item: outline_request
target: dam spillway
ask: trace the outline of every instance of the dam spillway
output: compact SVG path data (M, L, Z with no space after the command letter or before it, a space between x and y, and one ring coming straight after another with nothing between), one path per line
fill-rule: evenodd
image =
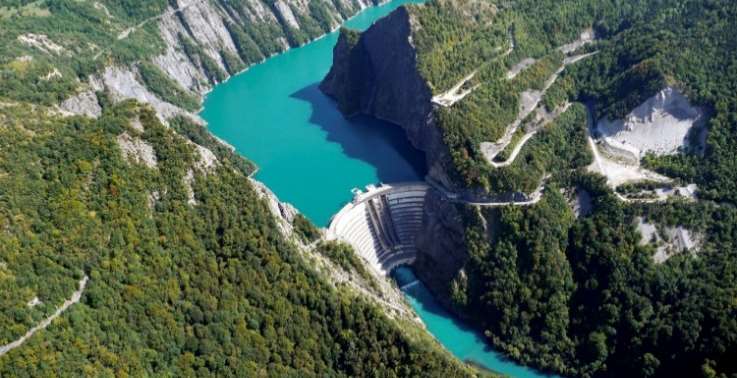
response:
M327 234L327 239L344 241L352 246L358 255L366 261L378 275L389 275L393 269L399 266L412 264L416 257L415 238L422 227L425 199L430 186L422 182L409 183L368 185L365 192L354 188L354 199L342 208L331 220Z

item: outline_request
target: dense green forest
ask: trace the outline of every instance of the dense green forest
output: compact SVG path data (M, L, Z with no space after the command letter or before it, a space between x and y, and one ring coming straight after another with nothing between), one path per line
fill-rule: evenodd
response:
M49 109L32 105L7 106L0 109L0 191L2 195L0 250L0 289L3 305L0 309L0 345L14 340L67 299L83 274L91 278L80 302L21 347L0 358L0 376L161 375L186 376L233 376L246 371L255 376L417 376L431 370L454 376L469 373L422 333L399 330L413 329L386 317L380 309L354 294L328 286L326 279L309 268L298 251L279 234L271 214L234 160L239 158L228 149L214 150L220 163L209 171L192 167L198 158L192 147L170 129L163 126L149 109L130 101L107 108L98 121L79 117L63 118L49 114ZM125 160L115 140L123 133L138 138L154 148L158 164L153 168ZM192 185L196 205L189 204L185 176L193 168L195 173ZM34 294L44 299L42 304L29 309L25 304ZM197 135L181 120L181 132ZM135 118L141 121L143 132L130 125Z
M140 82L157 97L191 112L200 108L200 96L170 79L152 59L166 48L156 22L158 16L180 5L175 1L108 0L96 1L56 0L4 1L0 6L0 225L0 346L14 341L45 319L76 291L81 277L90 278L79 302L18 348L0 356L0 376L240 376L419 376L431 371L450 376L469 376L475 373L452 357L408 319L387 317L381 308L347 287L331 285L329 277L316 271L296 242L281 234L267 205L246 177L256 169L187 115L178 115L164 125L149 106L130 101L118 103L105 91L95 93L103 115L95 119L60 114L55 106L87 86L88 77L114 65L130 67ZM285 48L281 38L293 47L332 30L334 19L324 2L312 1L307 14L298 14L300 30L272 21L225 24L238 52L219 51L224 70L188 30L177 36L181 51L204 74L211 85ZM314 251L368 280L368 273L348 246L322 243ZM212 2L233 19L248 19L252 8L248 1ZM321 234L304 216L294 220L295 236L310 244ZM123 139L153 154L146 164L122 150ZM215 167L204 166L192 142L209 149L218 158ZM343 19L355 13L359 5L348 2L339 8Z
M528 192L545 183L544 197L536 206L488 208L458 205L468 257L460 276L436 293L452 299L453 309L481 329L494 346L516 360L556 372L578 376L737 377L737 123L737 3L727 0L433 0L423 6L411 6L418 70L436 95L475 72L466 86L476 89L455 106L433 113L451 157L445 169L459 186L493 193ZM387 317L376 305L314 271L292 240L286 240L247 177L255 168L186 116L173 117L164 126L149 107L131 101L115 104L104 91L96 93L104 113L97 119L61 116L54 107L78 91L95 74L112 65L134 66L137 77L155 96L192 112L199 107L199 97L167 76L151 59L166 48L153 19L178 2L162 0L7 0L0 7L0 237L0 346L16 339L51 313L74 292L83 275L90 279L81 301L19 348L0 356L0 376L296 376L465 376L473 374L412 323ZM698 202L674 200L658 204L624 204L600 177L584 172L592 157L586 145L586 105L595 103L596 118L620 118L666 85L676 86L709 114L705 152L644 158L645 166L685 182L699 184ZM331 5L345 18L356 12L357 2L308 2L309 16L296 12L301 29L270 22L225 23L237 52L218 51L224 68L187 32L177 36L182 51L212 85L286 47L305 43L334 27ZM484 159L479 144L498 139L517 116L521 92L541 87L567 57L556 48L576 39L588 27L595 31L598 41L579 50L598 53L566 68L541 100L549 112L573 104L527 142L512 165L495 169ZM635 225L638 216L663 226L684 226L700 235L698 255L680 253L657 265L654 246L642 244ZM317 243L314 250L337 266L374 281L347 244ZM117 139L124 135L152 148L156 167L126 159ZM299 215L293 225L300 244L318 241L320 231ZM249 20L249 0L216 1L234 19ZM592 211L576 216L568 202L573 191L590 195ZM198 154L188 140L210 149L219 159L214 168L198 168ZM527 57L535 62L509 81L504 74ZM527 119L513 140L518 141L530 123ZM44 300L30 307L34 296ZM360 35L346 32L354 42Z
M592 195L592 215L576 219L556 187L549 186L540 204L529 208L511 207L478 212L471 208L462 208L469 259L465 267L466 275L450 284L448 294L454 301L457 310L483 328L492 343L516 359L567 374L581 376L621 376L636 372L640 376L734 376L737 372L733 357L737 351L737 305L733 302L737 292L737 254L737 211L731 207L721 207L706 203L626 206L613 196L601 178L587 175L569 178L575 187ZM653 247L642 245L634 226L634 216L642 216L665 225L682 225L707 235L697 258L687 254L676 255L660 266L653 262ZM494 225L490 231L484 225Z
M475 69L481 70L481 88L452 108L435 112L454 162L450 170L463 187L480 187L492 192L531 191L545 175L551 175L542 202L530 208L510 207L479 212L472 207L462 206L469 260L464 266L465 273L440 291L452 299L457 311L483 328L490 341L515 359L571 375L620 377L635 372L640 376L737 376L737 303L737 228L735 159L737 59L734 37L737 6L730 1L511 1L495 9L496 34L509 29L518 48L500 62L481 58L490 47L469 48L444 34L469 23L458 9L441 0L416 9L442 32L429 31L421 17L423 41L417 43L420 70L431 84L444 74L444 89ZM585 50L599 53L565 69L542 101L550 112L568 100L596 104L596 118L620 118L668 84L681 89L710 115L706 152L702 156L691 152L645 159L645 165L672 177L699 184L701 201L694 204L676 200L663 204L626 205L617 199L601 178L583 173L591 158L585 142L585 106L576 104L528 142L512 166L492 169L479 152L479 142L498 139L501 128L514 119L518 93L545 79L557 64L542 69L535 77L518 76L511 82L502 78L504 70L526 57L555 61L555 47L571 41L586 27L593 27L599 40ZM697 257L681 254L660 265L653 263L654 248L642 245L634 224L638 215L663 225L687 227L705 236ZM575 219L558 188L587 191L593 197L592 215ZM452 63L442 51L470 51ZM438 20L459 20L447 26ZM477 40L494 44L498 39Z

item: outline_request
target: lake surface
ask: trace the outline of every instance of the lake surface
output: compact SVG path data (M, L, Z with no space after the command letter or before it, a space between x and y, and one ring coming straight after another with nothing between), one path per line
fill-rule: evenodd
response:
M249 69L217 87L206 97L201 115L207 122L211 132L235 147L238 152L257 164L259 168L255 178L264 183L283 201L293 204L306 216L319 226L327 226L331 216L352 198L351 189L381 182L417 181L424 178L426 168L423 154L412 147L399 126L366 117L346 120L337 109L332 100L319 91L318 85L332 65L332 51L339 34L335 32L302 47L289 50ZM381 6L368 8L346 22L345 26L356 29L365 29L377 20L408 1L395 0Z
M327 73L332 63L332 50L337 40L337 33L331 33L321 39L271 58L217 86L206 98L201 116L207 121L211 132L235 147L238 152L257 164L259 168L255 178L265 183L283 201L290 202L317 225L326 226L331 216L352 198L350 189L375 183L422 180L426 172L423 155L409 144L403 131L397 126L366 117L347 120L339 113L334 102L319 91L318 84ZM431 333L458 358L516 378L543 377L534 371L505 360L488 348L481 335L467 327L441 308L424 285L418 282L403 288L406 296ZM394 0L381 6L367 9L345 23L347 27L364 30L376 20L402 4L421 1ZM416 280L410 268L400 268L394 273L398 282L410 283Z

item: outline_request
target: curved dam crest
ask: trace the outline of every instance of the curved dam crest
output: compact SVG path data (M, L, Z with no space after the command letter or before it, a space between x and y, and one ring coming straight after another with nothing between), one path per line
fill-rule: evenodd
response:
M377 274L387 276L398 266L412 264L416 257L415 239L421 228L426 196L430 186L422 181L411 183L388 184L377 186L369 185L366 192L355 189L353 201L341 209L332 220L327 233L327 239L339 239L351 244L356 252L366 261Z
M412 147L400 127L367 117L357 117L347 121L338 110L336 104L318 89L318 84L331 68L333 49L339 34L334 32L313 42L271 58L217 86L206 97L201 114L213 134L229 144L259 167L255 178L267 185L281 200L292 204L319 226L329 226L328 238L346 240L379 276L393 275L410 303L431 334L459 359L489 370L515 377L543 377L535 371L507 360L489 348L481 334L473 330L445 311L405 265L413 263L416 253L414 238L421 229L426 194L431 187L422 181L426 173L424 155ZM367 9L348 21L345 26L363 30L399 6L421 0L394 0L377 7ZM369 185L365 192L351 190ZM381 182L394 184L372 185Z

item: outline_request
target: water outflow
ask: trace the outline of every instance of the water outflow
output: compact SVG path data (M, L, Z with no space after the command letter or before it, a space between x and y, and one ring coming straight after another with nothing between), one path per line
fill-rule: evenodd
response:
M466 362L494 372L517 378L529 378L558 377L554 375L545 375L527 367L516 364L499 353L492 350L485 341L484 336L465 324L441 307L425 285L416 278L410 267L400 266L392 272L394 278L417 314L422 320L431 334L458 358Z

